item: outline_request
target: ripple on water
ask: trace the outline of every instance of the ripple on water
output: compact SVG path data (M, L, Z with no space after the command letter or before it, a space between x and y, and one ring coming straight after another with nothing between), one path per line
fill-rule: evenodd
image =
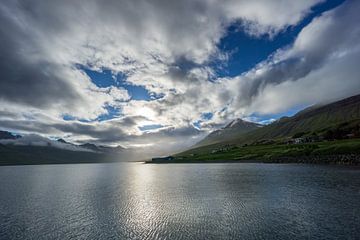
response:
M98 164L0 167L0 239L189 239L352 239L356 239L360 225L360 170L351 168L323 166L256 164L197 164L151 165L123 163L125 164Z

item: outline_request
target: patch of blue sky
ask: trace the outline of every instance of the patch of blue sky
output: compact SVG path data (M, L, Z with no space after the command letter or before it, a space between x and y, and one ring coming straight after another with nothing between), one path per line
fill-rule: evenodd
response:
M274 120L280 119L282 117L291 117L293 116L300 111L309 106L307 105L301 105L288 109L287 111L281 112L274 114L258 114L256 113L249 116L250 119L253 119L253 121L264 124L270 123Z
M201 125L202 121L200 120L193 122L193 125L195 128L200 130L201 129Z
M105 69L98 71L92 70L85 66L81 65L77 65L78 68L86 73L94 84L100 88L105 88L113 86L126 89L131 97L130 100L140 100L149 101L157 99L164 97L164 94L158 94L148 91L145 87L133 85L127 82L126 81L126 75L122 73L114 74L111 70ZM63 120L67 121L71 121L76 120L83 122L104 121L115 118L121 116L121 110L112 106L108 105L104 107L106 109L107 113L99 116L95 119L90 120L82 119L78 119L72 116L67 114L63 115Z
M63 120L68 121L72 121L77 119L73 116L68 114L65 114L62 116Z
M200 119L192 123L192 124L195 128L200 130L201 128L201 123L205 122L206 121L211 120L213 117L213 113L211 112L206 112L201 114Z
M99 122L104 121L111 119L120 117L121 115L121 110L118 108L113 107L113 106L108 105L104 107L107 111L107 113L99 116L94 120Z
M148 101L156 99L163 97L163 95L159 95L149 92L145 87L133 85L127 82L126 81L126 75L122 73L114 74L111 70L105 69L100 70L102 71L95 71L90 69L85 66L81 65L77 65L77 67L86 73L94 84L100 88L104 88L112 86L119 87L126 89L131 97L131 100L143 100Z
M211 120L213 117L213 113L212 112L208 112L206 113L202 113L201 115L201 119L204 120Z
M227 30L227 34L222 38L218 45L218 47L221 51L229 54L229 58L225 65L216 60L209 65L215 69L218 77L232 77L240 75L243 73L248 71L254 67L260 62L265 60L278 49L289 45L293 43L300 31L316 17L321 15L325 11L332 9L342 4L345 0L329 0L318 4L313 7L308 15L299 23L295 26L288 27L283 31L279 33L272 38L268 36L254 37L245 33L241 27L242 23L240 22L236 22L229 26Z
M158 129L164 127L163 125L159 124L148 124L150 125L146 125L140 126L138 127L140 131L149 131Z
M80 119L68 114L65 114L62 116L63 120L68 121L78 121L86 123L87 122L93 122L97 121L100 122L112 119L117 118L122 116L121 111L121 109L108 105L107 105L104 107L107 112L98 116L97 118L93 119Z

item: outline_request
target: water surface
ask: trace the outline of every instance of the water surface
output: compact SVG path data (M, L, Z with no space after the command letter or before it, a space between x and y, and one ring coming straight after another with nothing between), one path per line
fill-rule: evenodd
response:
M120 163L118 164L84 164L62 165L20 166L0 166L0 239L197 239L358 239L360 228L360 169L345 167L280 164L172 164L156 165L132 163Z

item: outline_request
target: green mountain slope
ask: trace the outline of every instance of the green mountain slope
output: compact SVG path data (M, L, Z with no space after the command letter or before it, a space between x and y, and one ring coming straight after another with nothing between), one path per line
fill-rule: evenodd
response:
M238 141L254 141L264 139L274 139L278 138L291 137L297 134L309 134L315 132L323 132L340 124L360 119L360 94L352 97L322 106L313 106L301 111L292 117L286 117L281 119L258 130L252 132L244 136L239 136Z
M244 134L259 128L263 126L261 125L256 123L245 121L241 119L235 119L223 128L212 132L202 140L193 147L197 147L204 146L225 141L230 141L235 139L240 135Z
M275 140L293 137L297 135L324 134L330 130L348 126L354 128L359 128L360 122L360 95L356 95L345 99L322 106L316 105L305 109L299 112L295 115L291 117L284 117L273 123L263 127L244 133L237 134L236 136L231 139L225 138L221 141L201 145L200 147L196 145L185 153L198 152L207 152L213 149L217 149L221 146L229 145L235 145L239 146L245 144L249 144L263 140Z

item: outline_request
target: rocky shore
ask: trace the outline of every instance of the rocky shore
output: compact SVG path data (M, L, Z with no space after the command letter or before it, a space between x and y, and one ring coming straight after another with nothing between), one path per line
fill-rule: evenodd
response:
M356 154L339 154L337 155L312 155L308 156L284 157L279 157L267 160L264 162L277 163L300 163L321 164L326 164L347 165L360 165L360 155Z

